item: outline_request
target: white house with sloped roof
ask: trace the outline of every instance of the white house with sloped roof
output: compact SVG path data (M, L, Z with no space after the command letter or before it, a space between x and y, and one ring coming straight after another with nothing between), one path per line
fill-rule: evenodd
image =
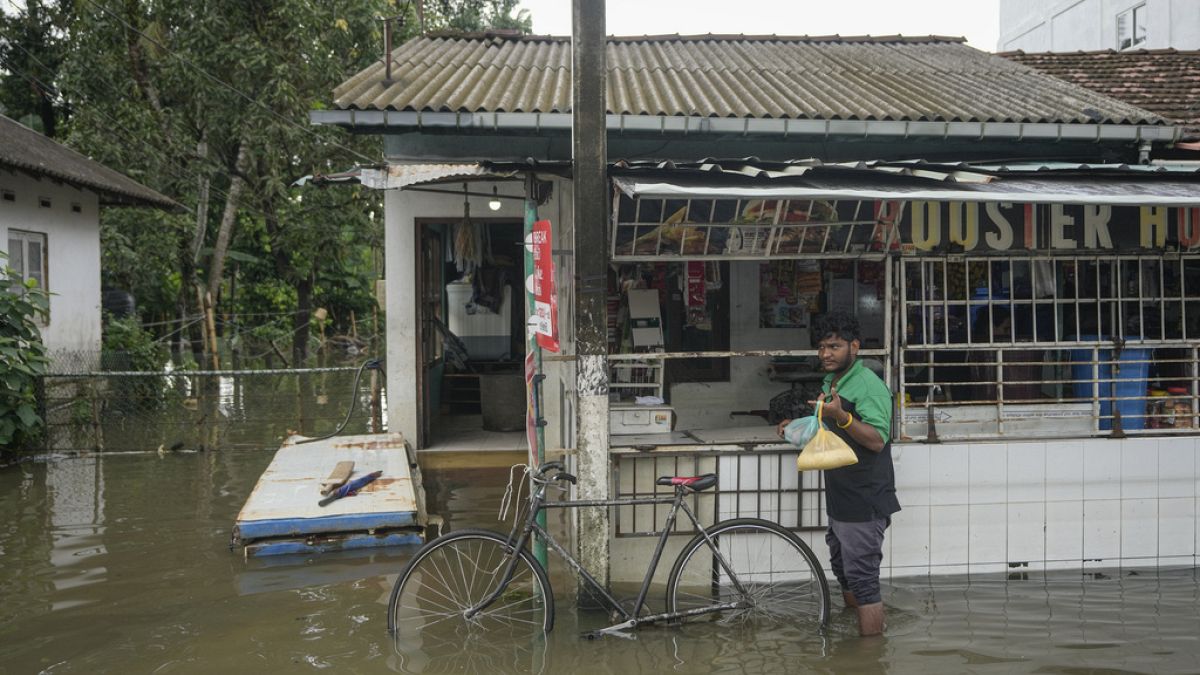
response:
M0 114L0 249L8 255L7 266L21 279L31 279L50 294L49 315L42 325L42 337L51 357L84 354L98 356L101 338L100 208L107 206L146 206L169 210L180 208L175 201Z

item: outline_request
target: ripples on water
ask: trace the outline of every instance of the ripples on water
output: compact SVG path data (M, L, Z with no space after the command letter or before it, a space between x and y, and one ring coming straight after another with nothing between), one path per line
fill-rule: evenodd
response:
M517 644L480 639L413 645L387 637L385 607L392 580L413 549L246 561L228 547L230 527L244 499L272 455L270 451L57 458L0 469L0 672L102 673L269 672L334 669L340 672L412 672L747 673L770 672L873 673L1200 673L1200 583L1195 569L1032 573L1022 579L991 576L897 579L884 586L890 621L886 639L859 640L853 614L837 610L824 636L800 629L768 631L700 624L642 629L634 639L582 640L578 634L605 625L603 614L572 611L565 601L574 594L557 569L554 575L559 604L556 628L549 636ZM506 480L504 469L426 472L432 511L446 515L447 527L497 526L495 517Z

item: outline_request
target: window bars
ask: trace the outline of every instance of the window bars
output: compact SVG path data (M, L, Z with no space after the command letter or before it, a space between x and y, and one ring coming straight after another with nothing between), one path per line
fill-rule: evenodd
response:
M1196 427L1198 349L1200 345L1200 256L1170 255L1059 256L1014 258L951 256L902 260L900 285L899 414L901 437L929 436L931 421L937 435L1023 437L1188 431Z
M840 205L837 200L810 199L672 199L639 198L619 200L611 234L611 254L614 261L649 261L669 259L751 259L789 258L819 254L830 257L880 255L896 244L897 229L890 221L904 210L901 202L886 202L881 208L862 200Z
M818 530L827 527L823 496L824 489L821 472L796 472L796 450L739 451L735 450L690 450L673 453L657 452L650 454L620 454L614 463L614 486L616 497L621 499L654 496L670 491L671 487L655 486L655 478L667 475L686 476L717 472L719 480L715 490L694 494L691 505L703 525L707 526L720 520L738 517L755 517L767 519L793 530ZM614 519L617 537L655 536L669 505L648 504L619 506ZM693 534L690 522L676 522L676 533Z

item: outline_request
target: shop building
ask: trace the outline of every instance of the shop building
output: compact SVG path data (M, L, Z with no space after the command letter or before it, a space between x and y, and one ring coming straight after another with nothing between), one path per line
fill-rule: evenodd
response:
M339 177L386 190L389 420L420 447L437 447L476 418L456 414L450 381L478 380L480 409L514 399L505 388L520 380L524 313L518 304L457 323L479 346L447 338L441 328L455 312L481 312L479 301L520 295L520 223L527 213L551 221L560 353L543 353L542 412L547 448L576 461L575 265L582 256L605 256L609 350L601 377L609 394L608 495L631 496L653 492L656 475L717 472L718 490L696 497L697 510L710 516L757 515L796 528L821 557L825 519L820 475L795 472L796 450L776 437L772 421L804 413L818 381L807 329L814 316L833 307L853 309L865 326L863 355L896 393L893 453L901 504L885 549L885 575L1195 564L1198 533L1197 408L1200 378L1200 174L1187 162L1153 162L1154 154L1180 141L1180 131L1156 115L944 38L818 38L690 37L610 38L608 45L608 139L612 208L605 222L571 222L569 39L475 35L417 37L336 89L333 110L313 112L313 121L384 136L387 166L360 168ZM608 514L609 570L614 581L637 575L657 516L652 507L623 507ZM470 432L472 443L521 443L525 431ZM604 228L605 251L572 246L582 227Z

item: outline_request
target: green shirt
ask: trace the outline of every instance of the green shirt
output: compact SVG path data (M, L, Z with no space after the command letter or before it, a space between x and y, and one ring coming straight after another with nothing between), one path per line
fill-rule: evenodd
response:
M860 419L878 430L884 443L889 442L893 410L891 394L886 385L874 372L864 366L861 360L856 360L838 382L837 387L839 396L853 403L857 414ZM830 373L825 376L822 389L828 395L835 373Z

